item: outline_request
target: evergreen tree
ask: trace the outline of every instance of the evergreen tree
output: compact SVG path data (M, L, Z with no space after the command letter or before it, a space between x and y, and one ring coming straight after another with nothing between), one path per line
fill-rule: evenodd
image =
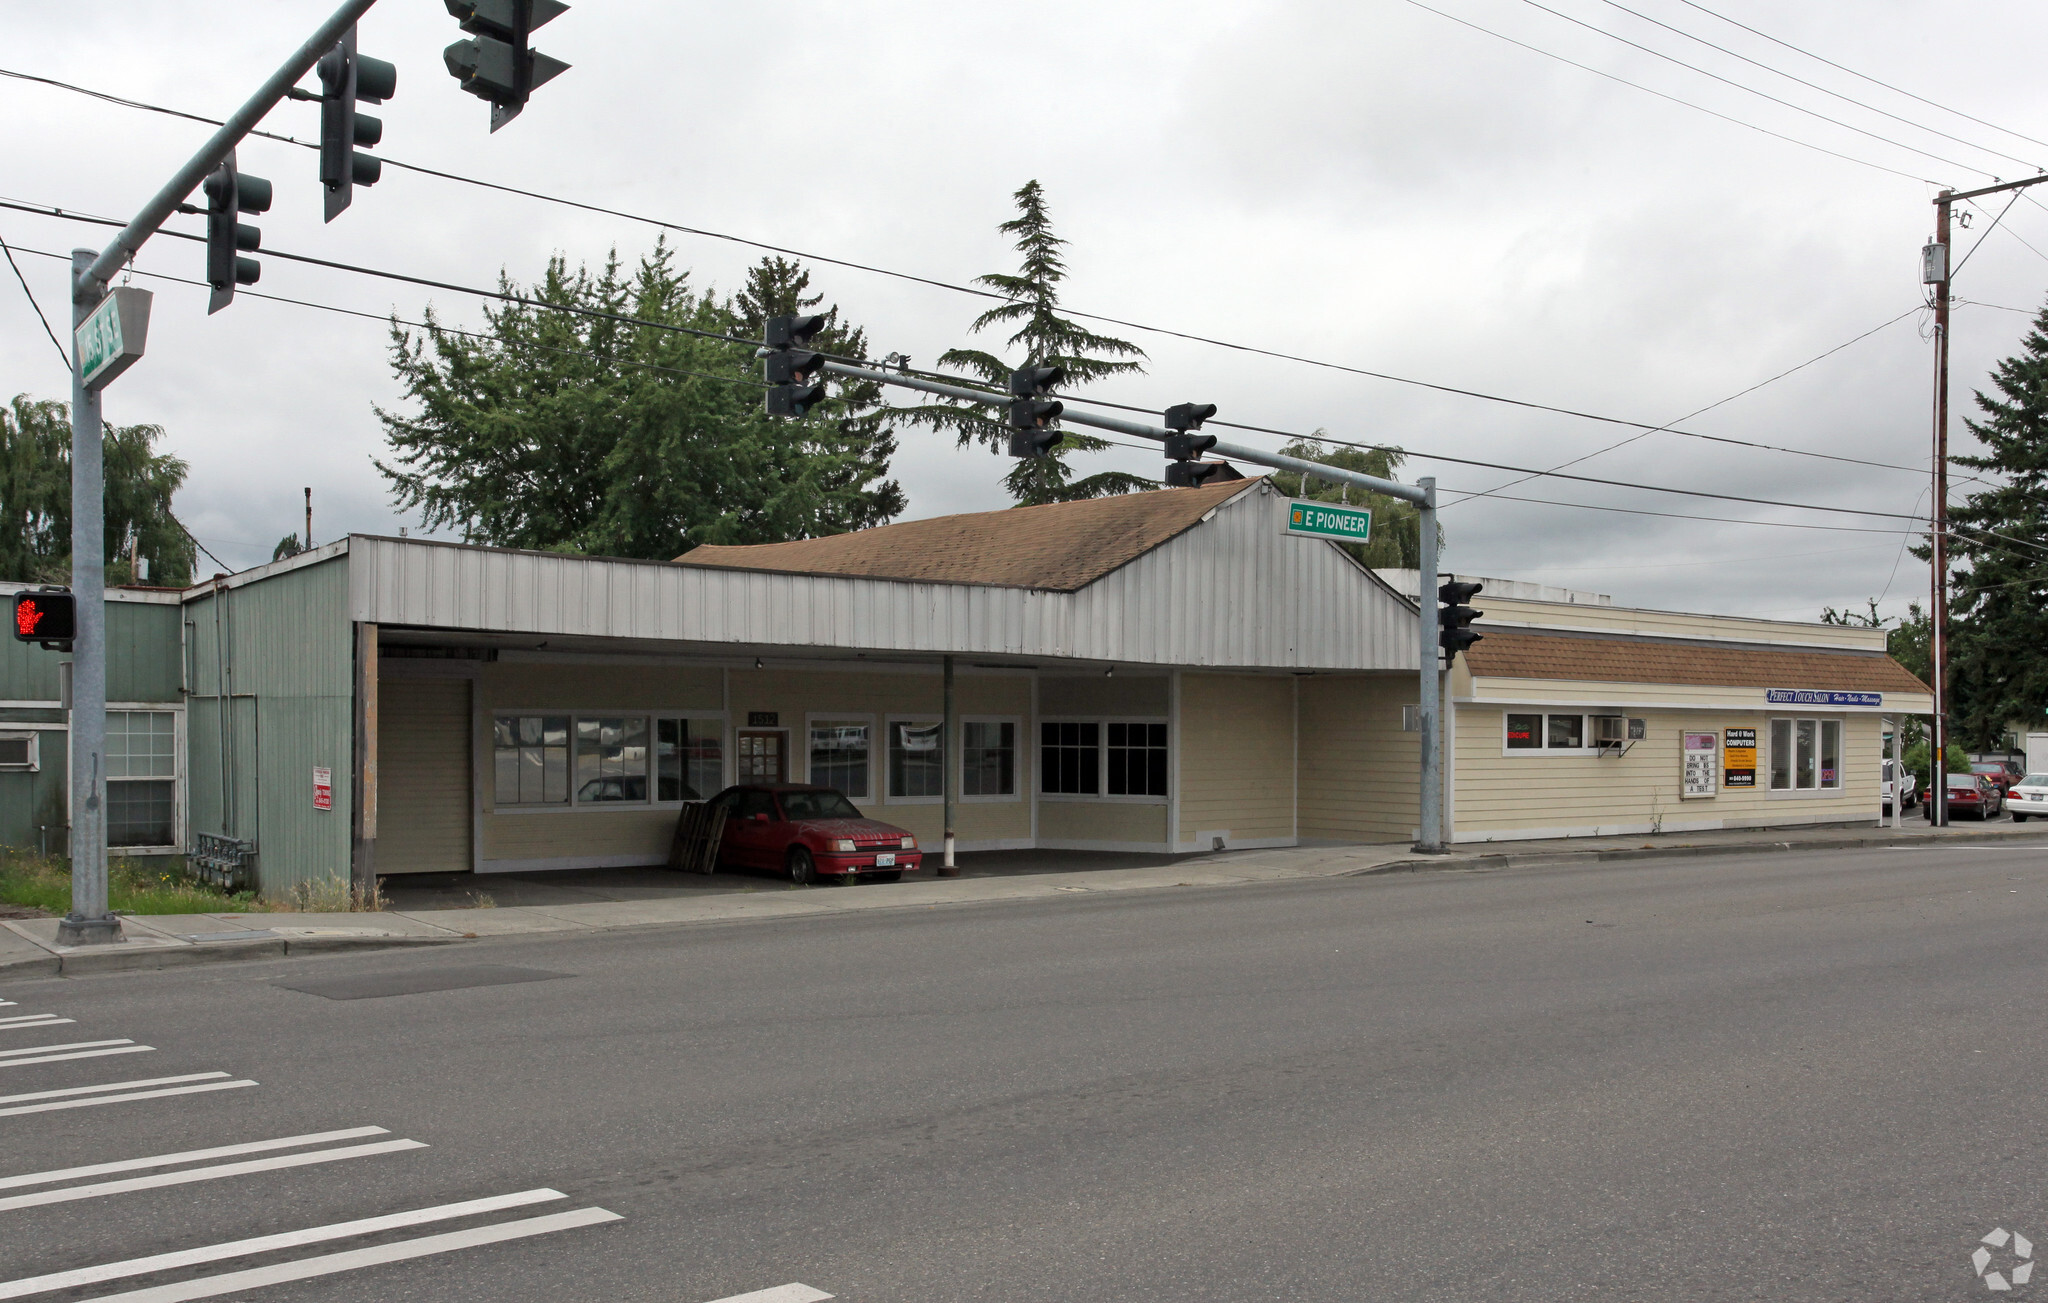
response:
M628 275L614 252L596 274L553 257L540 283L523 291L501 274L501 286L539 302L586 310L582 314L517 304L486 310L486 330L473 335L442 328L431 314L420 334L392 326L393 368L418 411L410 415L378 409L392 454L377 463L402 508L418 508L426 528L454 525L469 542L600 555L668 559L697 544L767 542L837 533L885 520L902 508L901 490L887 479L887 448L847 445L836 399L801 421L771 420L762 409L760 370L752 345L710 336L741 335L734 306L696 292L661 242Z
M69 583L71 561L70 432L68 404L52 400L38 401L19 394L0 413L0 577L43 583ZM148 564L148 583L165 586L189 585L196 555L194 543L172 514L171 502L190 469L184 460L154 450L166 432L157 425L136 425L103 429L103 458L106 574L108 583L134 583L129 564L131 550Z
M1339 543L1344 550L1368 568L1420 569L1420 507L1407 501L1288 471L1275 471L1269 476L1275 488L1291 497L1358 506L1372 511L1371 536L1366 544ZM1395 471L1406 461L1406 453L1398 448L1329 448L1313 438L1290 443L1280 450L1282 454L1388 480L1396 479Z
M1014 239L1022 260L1017 274L986 274L975 281L1002 294L1008 301L979 315L969 329L976 334L993 326L1013 329L1004 345L1020 352L1013 363L979 349L950 349L939 358L941 368L965 370L1006 394L1011 372L1027 367L1055 365L1066 371L1066 386L1077 387L1094 380L1143 370L1145 354L1136 344L1090 331L1058 313L1059 288L1067 273L1059 251L1068 242L1054 235L1040 184L1032 179L1014 194L1018 215L997 228ZM1108 441L1069 428L1064 431L1064 442L1047 457L1018 460L1003 481L1019 505L1078 500L1157 488L1155 481L1121 472L1102 472L1075 480L1066 456L1070 452L1094 452L1110 447ZM1010 438L1006 410L938 401L895 411L903 421L954 432L960 448L977 441L1006 454Z
M1996 748L2013 720L2039 721L2048 702L2048 310L2042 311L2022 342L2022 352L2000 362L1991 374L1996 396L1978 390L1975 401L1986 419L1966 421L1984 452L1953 459L1994 481L1971 492L1949 515L1957 528L1948 546L1956 567L1950 579L1950 706L1960 740L1971 749Z

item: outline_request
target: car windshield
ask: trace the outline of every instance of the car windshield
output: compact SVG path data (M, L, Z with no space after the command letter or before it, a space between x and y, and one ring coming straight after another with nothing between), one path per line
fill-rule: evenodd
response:
M860 813L845 796L835 790L799 790L782 792L780 797L786 818L792 821L809 819L860 818Z

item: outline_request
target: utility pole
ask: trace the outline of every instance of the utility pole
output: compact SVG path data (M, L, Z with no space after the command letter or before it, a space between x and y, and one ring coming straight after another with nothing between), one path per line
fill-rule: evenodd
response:
M305 528L303 538L304 549L310 551L313 547L312 512L312 489L307 485L304 489L305 501Z
M1355 487L1418 504L1423 552L1422 588L1418 594L1419 706L1422 741L1420 756L1420 821L1415 849L1423 853L1440 853L1445 849L1440 807L1443 788L1441 747L1437 738L1439 615L1432 598L1437 587L1436 564L1438 517L1433 479L1425 478L1411 485L1257 449L1211 440L1204 448L1226 458L1279 469ZM1187 430L1147 424L1051 404L1033 394L998 393L852 365L816 356L815 371L805 370L805 382L824 373L907 388L984 406L1002 407L1012 413L1013 444L1035 442L1038 412L1019 413L1016 404L1042 403L1062 410L1041 413L1050 418L1166 443L1187 439ZM771 359L790 342L776 343L771 325L771 338L761 355ZM1029 428L1017 424L1021 414L1032 418ZM1214 410L1202 404L1204 418Z
M1923 249L1923 282L1931 286L1935 324L1936 367L1933 409L1930 629L1931 679L1933 713L1929 819L1935 827L1948 826L1946 750L1948 744L1947 623L1948 509L1947 505L1950 342L1950 288L1955 266L1951 257L1951 220L1953 203L1989 194L2015 191L2048 182L2048 174L2011 183L2001 183L1962 192L1944 189L1936 196L1936 230L1933 243Z

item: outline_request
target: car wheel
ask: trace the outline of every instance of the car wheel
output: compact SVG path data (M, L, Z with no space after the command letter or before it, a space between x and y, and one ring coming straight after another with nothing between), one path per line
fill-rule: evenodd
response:
M788 853L786 862L788 877L792 884L800 886L812 885L816 879L815 863L809 851L802 846L792 847Z
M2027 815L2016 812L2012 814L2012 821L2016 824L2025 823Z

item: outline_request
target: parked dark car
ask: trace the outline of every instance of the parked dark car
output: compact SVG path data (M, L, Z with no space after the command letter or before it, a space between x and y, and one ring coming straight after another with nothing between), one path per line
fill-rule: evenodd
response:
M756 784L730 787L711 799L727 811L718 855L721 866L785 873L794 884L805 885L825 876L843 883L859 879L892 882L922 867L916 838L905 829L866 817L841 793L832 788L801 784Z
M1973 773L1989 777L1998 786L2001 797L2009 798L2011 789L2026 777L2023 768L2010 760L1973 761L1971 768Z
M1948 810L1951 818L1966 816L1982 821L2004 813L2005 805L2004 796L1995 782L1988 776L1974 773L1956 774L1947 775L1947 790ZM1934 816L1934 803L1930 796L1928 803L1928 816L1931 822Z

